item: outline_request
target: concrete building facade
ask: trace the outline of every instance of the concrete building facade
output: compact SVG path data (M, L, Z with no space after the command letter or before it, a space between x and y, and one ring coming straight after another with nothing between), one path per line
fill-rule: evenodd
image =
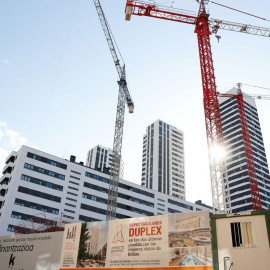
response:
M2 177L0 179L0 235L14 234L15 229L21 226L37 228L46 222L52 222L57 218L65 219L71 222L86 222L106 220L106 216L109 182L109 178L108 174L90 168L80 163L76 163L74 158L69 161L29 147L23 146L16 152L12 152L7 158ZM125 218L143 216L150 216L200 210L207 210L206 207L185 201L141 186L124 180L120 180L119 188L117 214L116 218ZM27 220L33 222L25 224Z
M143 137L142 169L141 181L141 185L146 187L184 200L186 195L185 182L185 171L184 148L184 133L173 126L161 120L158 120L146 128L146 133Z
M252 210L251 193L246 160L243 138L237 102L235 98L220 98L220 106L222 125L225 143L226 157L228 176L230 194L232 209L233 212L248 211ZM270 179L268 166L263 139L258 115L255 100L244 93L244 106L251 143L256 173L263 209L268 209L270 206ZM233 94L237 94L237 89L234 88L227 93Z

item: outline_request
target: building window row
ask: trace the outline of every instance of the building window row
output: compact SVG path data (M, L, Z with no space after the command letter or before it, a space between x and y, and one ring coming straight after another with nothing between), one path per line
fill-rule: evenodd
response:
M131 201L148 206L153 208L154 206L154 204L150 202L137 198L124 194L120 192L118 193L118 197L123 199ZM102 192L108 194L108 189L85 182L84 181L84 186L90 189Z
M68 186L68 188L73 190L78 191L80 189L70 186Z
M73 213L74 215L75 211L67 209L64 209L65 212Z
M153 213L148 211L133 207L128 205L122 204L118 202L117 205L117 207L125 210L141 214L144 215L151 216L155 215ZM100 197L85 193L83 193L82 196L83 198L87 199L101 203L108 205L107 204L107 199L105 199Z
M28 176L23 174L22 176L21 174L21 180L22 180L33 183L34 184L40 185L48 188L54 189L59 191L63 191L63 186L62 186L49 182L43 180Z
M51 213L57 215L59 214L59 209L58 209L43 205L37 203L31 202L16 198L14 204L17 205L25 207L34 209L45 212Z
M76 205L67 203L64 204L67 206L76 208Z
M104 209L99 208L84 204L81 204L81 209L96 213L104 215L106 215L106 210ZM124 215L117 213L116 212L116 217L117 219L130 218L131 216ZM81 217L83 216L81 215L80 215Z
M230 123L230 124L226 126L223 123L222 125L223 135L226 135L231 132L235 129L241 128L241 123L239 118L234 121L228 123Z
M92 222L99 221L101 220L97 219L87 216L81 215L79 215L79 220L85 222Z
M55 226L57 225L57 221L55 221L45 218L45 215L44 217L40 217L27 214L14 211L12 211L11 216L13 218L14 218L26 221L30 221L34 223L43 224L47 225L48 226Z
M154 194L137 188L121 183L119 183L119 188L121 188L132 191L136 193L138 193L145 196L154 198ZM93 174L93 173L86 172L85 175L87 177L100 181L105 183L109 183L110 181L109 179L102 177L98 175Z
M226 110L223 108L220 110L223 116L224 115L225 115L230 112L237 110L238 112L238 105L236 102L235 104L231 104L233 105L228 107L230 108Z
M33 170L33 171L47 175L52 177L57 178L61 180L65 180L65 175L60 174L43 168L39 167L26 163L24 165L25 170L26 169Z
M63 217L70 219L74 219L74 217L67 215L64 214Z
M67 192L67 194L74 196L78 196L79 195L71 192Z
M75 174L81 175L81 173L73 170L70 171Z
M74 181L69 181L69 183L79 186L79 183L73 182Z
M70 178L78 180L80 180L80 178L72 176L71 174L70 177Z
M170 208L168 208L168 213L183 213L181 211L172 209Z
M19 186L18 188L18 192L19 192L33 196L41 198L52 201L60 203L61 202L61 198L60 197L49 194L42 192L30 189L25 187Z
M28 152L27 155L28 158L31 158L39 161L45 163L50 164L50 165L58 167L66 170L67 169L67 165L50 159L44 157Z
M66 200L73 201L73 202L77 202L77 200L72 198L66 197Z
M176 205L180 207L187 208L185 209L193 210L193 207L189 205L187 205L183 203L179 202L169 199L168 198L168 203L173 204L171 205Z

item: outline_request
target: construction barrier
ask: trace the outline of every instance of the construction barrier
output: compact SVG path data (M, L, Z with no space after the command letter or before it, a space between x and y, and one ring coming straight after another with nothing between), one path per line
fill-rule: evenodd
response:
M209 211L200 211L158 216L133 218L99 222L67 224L65 227L60 265L60 269L94 268L115 269L121 268L136 269L143 269L164 270L168 268L173 269L195 269L208 270L212 269L212 256L209 215Z

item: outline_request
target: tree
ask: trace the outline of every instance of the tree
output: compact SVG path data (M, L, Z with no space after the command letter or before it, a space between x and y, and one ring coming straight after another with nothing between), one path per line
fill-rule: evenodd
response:
M87 250L87 242L90 238L89 234L89 230L87 228L87 223L82 223L81 230L80 240L79 247L78 257L78 261L82 261L88 258Z

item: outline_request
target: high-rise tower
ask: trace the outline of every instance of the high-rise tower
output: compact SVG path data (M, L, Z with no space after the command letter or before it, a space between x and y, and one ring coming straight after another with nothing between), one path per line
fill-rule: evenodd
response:
M110 149L100 145L95 146L95 147L88 151L86 163L86 166L93 169L100 171L104 173L109 174L111 173L112 160L113 154L113 150ZM124 167L124 163L122 159L121 160L121 168L120 166L121 174L119 175L123 175Z
M184 151L184 136L183 132L172 126L160 120L158 120L146 128L146 133L143 138L142 170L141 185L151 189L183 199L185 199L185 174Z
M236 98L220 98L220 107L223 133L224 135L225 146L228 177L231 201L232 211L235 212L252 210L251 192L246 159L243 139L239 113ZM251 143L256 174L263 209L268 209L270 206L270 179L264 144L257 111L255 100L245 94L244 97L244 106ZM237 94L237 89L233 88L228 93L233 94Z

